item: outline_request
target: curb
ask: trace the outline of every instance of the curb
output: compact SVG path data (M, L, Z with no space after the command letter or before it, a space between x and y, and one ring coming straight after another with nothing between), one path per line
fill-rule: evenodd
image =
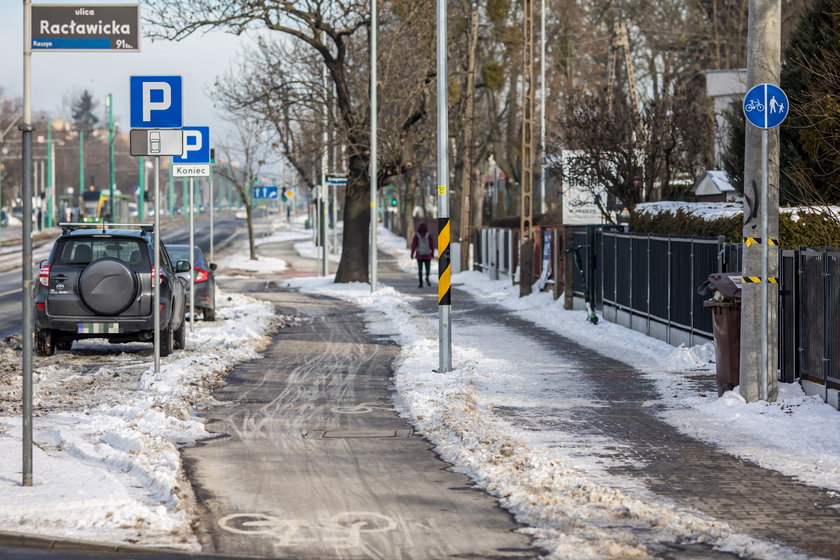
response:
M255 559L260 557L238 555L234 556L201 552L190 552L174 548L148 547L85 540L69 538L54 537L25 533L0 531L0 547L10 547L98 553L127 554L151 554L175 556L186 558L213 558L233 560L250 558Z

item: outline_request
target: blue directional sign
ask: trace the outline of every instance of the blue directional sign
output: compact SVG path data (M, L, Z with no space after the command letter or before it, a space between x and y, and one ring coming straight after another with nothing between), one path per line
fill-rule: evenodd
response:
M179 128L183 125L182 108L182 76L131 76L130 81L130 118L131 128Z
M764 129L774 128L783 122L789 111L789 103L786 94L778 87L772 84L764 83L752 87L744 98L743 105L744 114L749 122L756 127Z
M210 164L210 128L206 126L197 126L195 127L183 127L183 156L173 156L173 163L194 164Z
M278 199L279 194L277 186L254 186L253 189L253 199Z

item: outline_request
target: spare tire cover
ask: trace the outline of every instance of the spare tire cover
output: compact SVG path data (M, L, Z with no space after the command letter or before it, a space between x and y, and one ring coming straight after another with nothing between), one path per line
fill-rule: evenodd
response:
M106 257L90 263L82 272L79 279L79 293L82 300L91 310L100 315L117 315L129 307L136 297L138 286L136 275L129 269L123 261L114 258Z

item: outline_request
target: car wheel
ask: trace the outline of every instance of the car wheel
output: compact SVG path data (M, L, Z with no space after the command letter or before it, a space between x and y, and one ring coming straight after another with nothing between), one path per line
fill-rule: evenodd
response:
M60 338L56 341L55 346L57 350L68 351L72 349L73 339L64 338Z
M180 327L174 331L174 349L184 349L186 346L186 321L182 321Z
M215 309L213 308L205 308L204 307L202 316L204 321L215 321L216 319Z
M34 333L34 350L36 356L52 356L55 352L55 339L51 329L45 329L35 328Z
M160 331L160 356L164 357L171 355L174 349L174 332L170 325Z

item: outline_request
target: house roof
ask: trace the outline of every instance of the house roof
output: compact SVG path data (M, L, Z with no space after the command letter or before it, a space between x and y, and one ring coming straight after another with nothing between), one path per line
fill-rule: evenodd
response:
M712 195L730 192L735 192L736 189L731 184L728 177L724 171L714 170L708 170L695 184L693 191L698 196Z

